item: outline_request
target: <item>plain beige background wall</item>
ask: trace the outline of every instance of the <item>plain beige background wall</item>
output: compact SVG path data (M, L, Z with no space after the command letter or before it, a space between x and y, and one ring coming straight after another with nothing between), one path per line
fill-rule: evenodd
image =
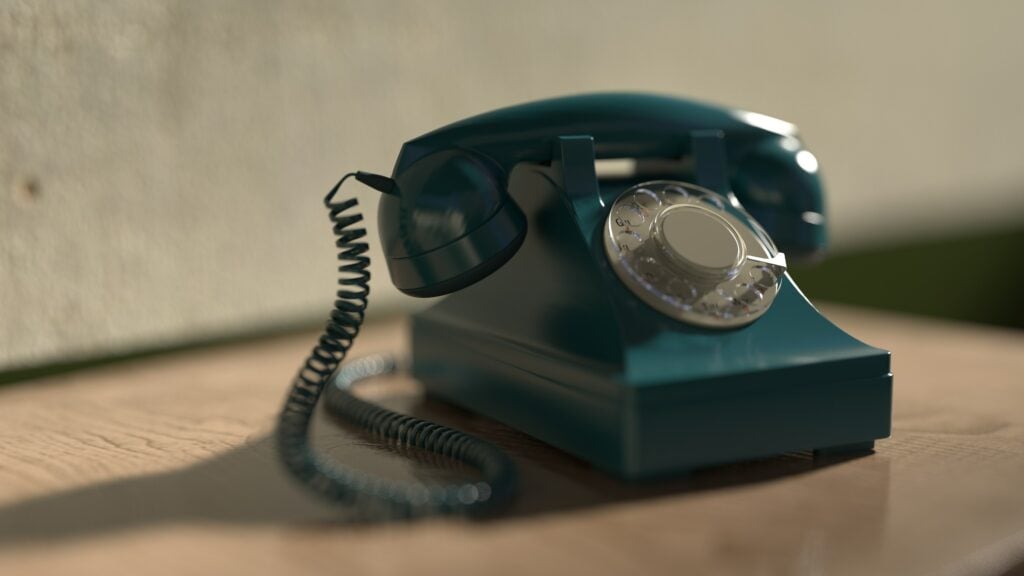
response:
M319 199L340 174L356 168L388 172L402 141L446 123L487 109L548 96L595 90L646 90L705 99L774 115L796 122L820 160L829 188L835 250L1020 222L1024 210L1022 149L1024 86L1021 2L556 2L258 2L254 1L80 2L52 1L0 3L0 366L2 370L287 325L326 315L334 281L331 237ZM377 311L406 302L394 293L378 258L372 303ZM371 194L359 193L373 225L375 202Z

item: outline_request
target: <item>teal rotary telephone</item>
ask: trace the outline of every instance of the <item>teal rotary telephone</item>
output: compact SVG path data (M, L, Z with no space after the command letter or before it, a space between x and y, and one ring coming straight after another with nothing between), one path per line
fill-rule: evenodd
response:
M601 94L552 99L503 109L455 123L405 143L390 178L361 172L349 175L381 192L379 229L392 281L404 293L419 297L449 296L412 318L412 373L431 394L505 423L623 478L645 478L795 450L868 451L890 432L892 378L888 352L862 344L829 322L810 304L786 272L787 258L818 258L826 245L822 192L816 158L802 146L793 125L767 116L666 97L640 94ZM504 453L480 439L369 404L350 393L357 381L395 369L392 361L378 357L340 365L362 319L367 297L365 243L350 201L335 200L342 179L326 198L338 238L341 285L329 328L297 378L279 425L279 442L287 467L319 493L345 502L368 499L404 514L494 509L515 491L515 467ZM309 419L323 389L329 409L388 438L470 462L484 480L449 486L404 485L373 477L317 457L307 443ZM598 173L603 159L631 159L634 169L616 174Z

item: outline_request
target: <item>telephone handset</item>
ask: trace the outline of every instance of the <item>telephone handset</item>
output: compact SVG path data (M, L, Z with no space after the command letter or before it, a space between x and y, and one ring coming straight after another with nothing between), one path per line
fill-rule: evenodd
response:
M419 297L449 295L431 308L413 316L411 371L429 393L508 424L623 478L648 477L795 450L842 451L870 450L875 439L889 436L892 380L888 353L855 340L826 320L803 296L786 272L786 257L817 257L825 247L822 189L814 156L804 149L792 125L770 117L673 98L639 94L598 94L554 99L511 107L461 121L405 143L390 178L361 172L349 175L380 191L379 228L391 278L401 291ZM357 381L395 369L392 360L373 357L339 366L361 323L368 293L365 231L356 227L362 216L348 214L356 201L334 199L344 179L325 198L334 225L343 275L329 326L295 381L278 426L279 445L287 467L318 493L347 502L367 498L394 514L491 511L509 500L515 489L515 466L504 453L481 439L363 402L349 391ZM467 461L481 472L482 481L446 486L392 483L323 461L308 446L308 425L324 387L329 409L392 440ZM636 172L600 177L596 162L612 157L635 160Z
M799 257L813 256L824 250L823 195L816 169L805 169L817 160L799 144L794 125L758 114L736 111L674 98L639 94L599 94L547 100L494 111L453 124L405 143L395 165L394 178L401 193L384 195L379 208L381 235L392 279L400 290L414 296L434 296L457 290L498 267L513 254L526 232L526 223L520 208L510 200L508 186L513 169L522 163L543 164L557 160L562 152L559 138L584 134L592 139L594 158L692 159L707 148L708 136L724 135L728 142L722 158L708 158L696 168L705 168L701 184L719 193L734 192L739 203L764 225L784 251ZM698 175L682 166L669 176L681 176L691 181Z

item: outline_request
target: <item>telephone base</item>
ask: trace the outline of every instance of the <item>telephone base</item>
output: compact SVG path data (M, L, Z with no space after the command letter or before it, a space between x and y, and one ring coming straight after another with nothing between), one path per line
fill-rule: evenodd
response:
M874 439L888 437L890 430L892 376L886 370L873 378L844 379L851 373L852 359L818 351L817 361L717 380L683 381L654 387L634 385L609 366L590 366L554 353L547 353L507 338L482 332L430 310L413 317L413 373L430 394L504 423L585 460L610 473L625 478L642 478L678 473L702 467L776 455L791 451L814 450L817 457L872 449ZM867 358L887 367L889 358Z

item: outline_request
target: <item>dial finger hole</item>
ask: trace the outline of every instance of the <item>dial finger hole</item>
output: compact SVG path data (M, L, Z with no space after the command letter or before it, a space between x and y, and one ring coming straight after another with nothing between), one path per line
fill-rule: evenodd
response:
M774 272L770 267L763 265L756 265L751 268L748 275L755 287L759 288L762 292L773 286L778 282L778 278Z
M733 295L737 302L749 307L756 307L763 301L764 295L764 291L752 284L747 282L743 282L734 286Z
M658 209L662 203L661 199L658 194L651 190L646 188L641 188L633 193L632 200L637 205L646 210L653 211Z
M639 260L636 267L637 272L643 280L651 284L659 282L664 277L664 267L655 259L651 257L644 257Z
M737 312L737 300L730 294L730 290L726 288L720 287L713 292L714 296L709 299L712 306L714 315L724 319L729 319L735 316Z
M663 188L663 193L670 202L677 200L682 200L688 198L693 195L685 188L677 185L668 185Z
M615 235L616 244L622 252L632 252L639 248L643 241L641 235L634 231L622 231Z
M666 284L666 292L671 296L683 303L691 303L696 300L699 292L695 286L688 282L675 276Z
M718 210L724 210L725 205L721 198L716 195L703 195L700 199L702 202Z
M616 218L615 223L621 227L634 227L642 225L647 219L646 210L640 205L634 202L630 202L617 207L615 214Z

